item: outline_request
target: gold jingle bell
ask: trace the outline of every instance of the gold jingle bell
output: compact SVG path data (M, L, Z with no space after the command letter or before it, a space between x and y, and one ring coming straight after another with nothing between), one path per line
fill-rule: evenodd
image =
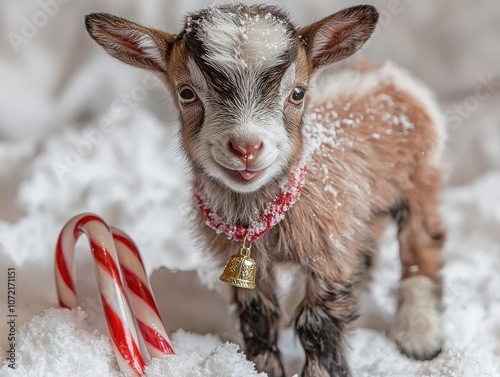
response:
M245 240L240 248L238 254L232 255L227 262L223 272L219 278L221 281L239 288L253 289L255 288L256 268L256 261L250 257L251 251L251 245L247 245Z

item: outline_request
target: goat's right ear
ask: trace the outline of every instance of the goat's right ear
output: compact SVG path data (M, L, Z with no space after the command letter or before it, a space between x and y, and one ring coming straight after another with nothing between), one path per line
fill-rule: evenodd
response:
M125 63L141 68L154 71L165 72L167 68L169 45L174 42L174 36L168 33L156 29L148 28L122 18L110 14L100 13L95 13L85 16L85 24L88 32L93 39L106 50L109 54Z

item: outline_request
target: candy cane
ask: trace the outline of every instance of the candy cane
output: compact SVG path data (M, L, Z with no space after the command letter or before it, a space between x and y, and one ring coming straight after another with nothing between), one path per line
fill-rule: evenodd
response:
M117 251L121 269L129 290L132 294L130 297L137 324L145 342L148 352L151 357L161 358L167 355L174 354L170 341L164 327L155 301L149 285L143 262L138 249L134 243L127 234L118 229L112 227L111 229Z
M127 301L123 276L124 272L128 288L132 291L131 300L138 313L136 318L146 343L148 349L154 357L160 357L174 352L161 322L155 302L149 286L140 255L135 245L126 234L115 229L113 234L101 218L92 214L83 214L75 217L68 222L61 231L57 244L55 261L56 283L60 307L74 309L77 304L75 285L74 247L79 236L84 233L88 238L96 265L96 272L100 294L112 342L120 370L125 373L137 376L143 376L145 365L144 360L149 360L149 355L141 355L137 332L132 314Z

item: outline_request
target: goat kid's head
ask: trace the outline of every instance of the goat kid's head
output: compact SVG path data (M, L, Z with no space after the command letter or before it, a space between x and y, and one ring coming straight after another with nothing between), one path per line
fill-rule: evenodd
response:
M92 38L110 54L121 61L153 72L159 76L169 89L180 112L182 144L195 173L221 182L236 192L252 192L287 175L300 154L302 146L302 122L309 95L308 86L312 74L321 68L348 57L358 50L374 31L379 15L374 7L365 5L345 9L308 26L296 28L282 11L272 6L231 4L210 7L189 15L181 32L176 35L143 26L109 14L91 14L86 17L86 27Z

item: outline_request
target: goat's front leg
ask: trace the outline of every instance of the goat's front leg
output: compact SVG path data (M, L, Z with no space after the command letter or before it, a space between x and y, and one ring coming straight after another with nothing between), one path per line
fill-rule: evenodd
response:
M275 285L271 277L267 278L259 279L256 289L251 290L235 288L234 292L234 296L240 320L240 325L248 358L255 362L257 370L266 372L271 377L284 377L284 371L279 350L277 345L279 332L279 327L280 311L278 302L274 293Z
M306 361L302 377L349 377L350 373L345 357L344 344L344 334L347 324L356 318L356 301L353 291L353 285L347 282L336 282L319 277L313 272L309 272L306 290L306 295L298 311L296 319L296 330L306 354Z

